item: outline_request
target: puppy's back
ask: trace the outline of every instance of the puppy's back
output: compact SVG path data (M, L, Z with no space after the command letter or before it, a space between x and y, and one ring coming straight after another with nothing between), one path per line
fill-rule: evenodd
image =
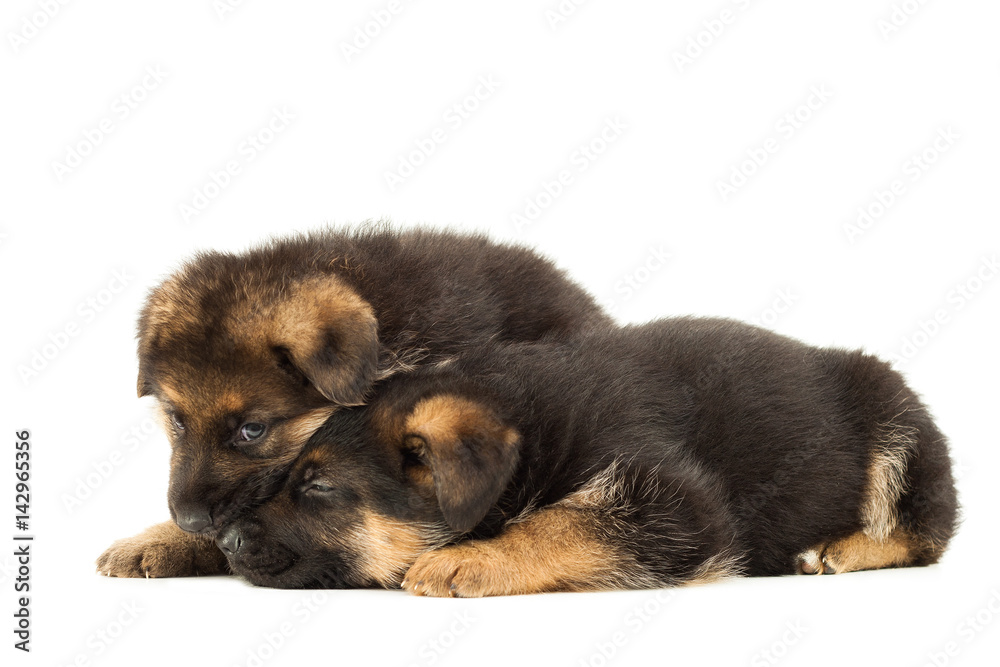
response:
M729 490L730 499L755 558L749 573L771 574L786 571L788 553L813 546L819 535L831 539L860 535L878 546L896 535L905 545L905 564L922 565L937 562L954 532L957 520L957 502L946 440L916 393L890 364L863 351L813 347L766 330L730 320L679 318L642 325L625 334L632 357L654 370L659 387L678 382L692 403L686 443L710 469L722 475Z

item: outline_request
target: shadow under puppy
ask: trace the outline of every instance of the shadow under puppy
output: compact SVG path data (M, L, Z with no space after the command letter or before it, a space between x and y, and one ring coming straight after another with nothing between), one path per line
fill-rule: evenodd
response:
M225 562L212 540L216 531L247 503L269 492L267 484L295 459L309 438L338 406L363 404L377 382L490 341L533 341L544 337L567 338L588 327L611 322L590 296L545 258L527 248L491 242L486 236L427 230L396 231L384 224L351 230L329 230L274 240L242 253L205 252L194 258L150 293L138 325L139 395L156 397L172 447L168 501L172 522L158 524L138 536L116 542L98 560L98 571L114 576L184 576L225 572Z
M861 352L817 348L735 321L681 318L589 334L573 346L553 343L485 346L453 361L393 379L369 406L339 411L319 430L294 464L280 493L224 528L216 539L234 571L258 585L281 587L402 587L420 595L481 596L556 591L660 587L703 582L726 576L824 573L936 563L954 532L957 505L945 440L916 396L888 364Z

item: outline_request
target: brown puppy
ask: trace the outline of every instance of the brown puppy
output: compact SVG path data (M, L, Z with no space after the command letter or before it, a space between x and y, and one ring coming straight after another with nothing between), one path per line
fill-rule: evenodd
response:
M482 346L441 367L430 367L389 380L367 407L339 410L308 443L279 492L223 529L217 539L235 572L260 585L283 587L399 587L421 595L471 597L557 591L663 587L705 582L731 575L833 574L865 569L927 565L940 559L956 527L957 505L946 441L917 396L888 364L862 352L812 347L758 328L727 320L682 318L587 333L570 344L542 343Z
M202 253L150 293L138 325L139 396L156 396L173 449L168 500L174 524L161 524L133 538L116 542L98 559L98 571L114 576L183 576L224 571L224 561L210 538L218 528L254 499L268 495L273 480L294 460L308 439L338 407L364 404L375 382L422 365L445 362L464 349L495 341L533 341L545 337L565 340L580 331L609 321L592 298L547 260L524 248L494 243L482 236L430 231L395 232L381 224L353 232L331 230L274 241L240 254Z

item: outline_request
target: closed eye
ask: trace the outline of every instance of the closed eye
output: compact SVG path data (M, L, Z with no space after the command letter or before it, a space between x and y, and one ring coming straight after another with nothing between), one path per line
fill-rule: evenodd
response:
M333 487L324 484L318 483L308 483L304 485L303 491L308 493L311 492L321 494L329 493L333 491Z
M185 425L184 421L181 416L174 412L170 412L169 415L172 425L179 431L185 431Z

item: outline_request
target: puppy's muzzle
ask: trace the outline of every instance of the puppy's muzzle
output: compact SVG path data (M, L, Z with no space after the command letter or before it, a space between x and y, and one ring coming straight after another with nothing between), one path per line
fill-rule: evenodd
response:
M192 533L199 533L206 532L213 524L213 520L210 514L207 510L199 508L193 508L177 511L175 517L176 524L183 530Z
M236 524L231 524L218 534L216 541L217 546L228 556L233 556L239 551L243 544L243 538L241 532Z

